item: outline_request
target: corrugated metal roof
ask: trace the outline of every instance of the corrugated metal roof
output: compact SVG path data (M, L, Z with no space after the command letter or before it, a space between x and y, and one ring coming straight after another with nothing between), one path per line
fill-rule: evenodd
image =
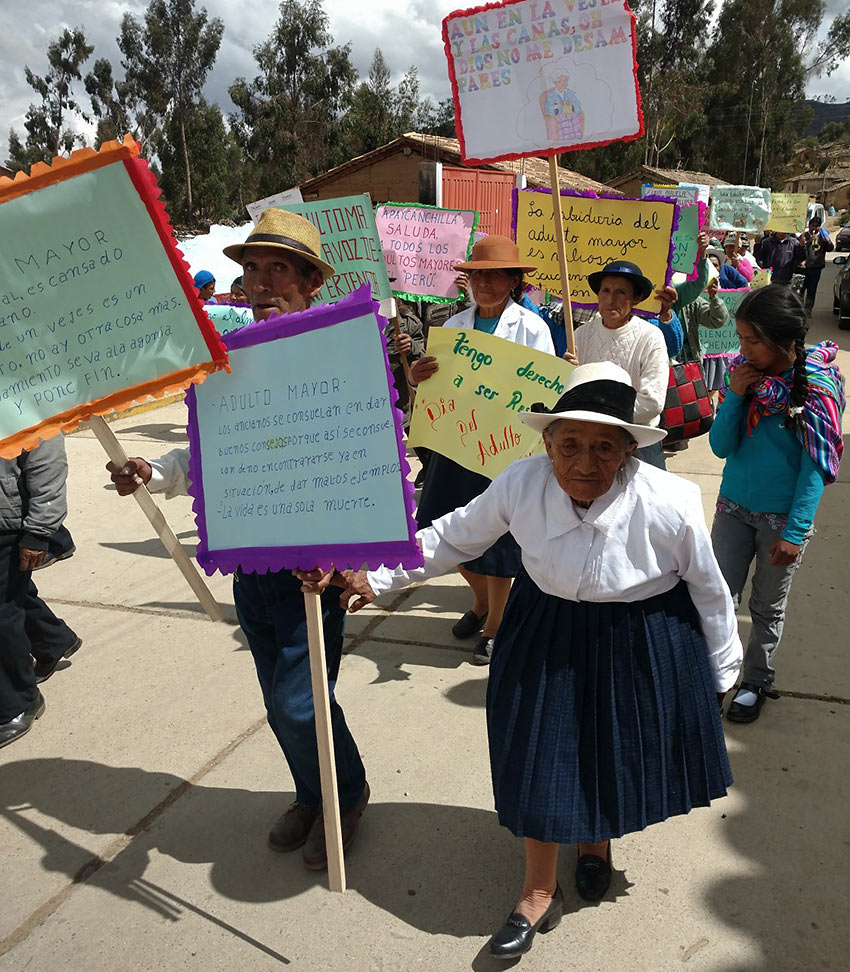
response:
M344 174L350 173L403 150L407 147L427 158L442 162L463 166L458 139L453 138L410 132L389 143L361 156L356 157L301 184L301 192L310 192ZM524 159L492 163L476 167L479 168L518 173L524 169L528 185L532 188L550 187L548 160L534 157ZM559 166L560 188L611 194L612 188L571 170Z

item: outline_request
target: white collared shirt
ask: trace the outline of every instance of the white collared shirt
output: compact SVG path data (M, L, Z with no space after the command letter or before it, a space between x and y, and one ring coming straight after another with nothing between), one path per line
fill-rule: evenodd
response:
M555 349L548 326L541 316L510 299L502 312L493 335L542 352L554 355ZM474 329L475 316L479 305L475 304L449 319L443 326L470 330Z
M445 573L460 563L477 557L509 530L520 545L524 568L542 592L572 601L637 602L668 591L685 579L702 624L718 693L734 685L743 656L731 597L716 560L703 514L699 487L681 478L633 459L624 471L625 483L616 483L579 518L572 501L557 482L548 455L517 460L494 480L487 490L463 508L450 512L416 535L425 558L425 568L408 571L384 567L368 573L368 582L377 594Z

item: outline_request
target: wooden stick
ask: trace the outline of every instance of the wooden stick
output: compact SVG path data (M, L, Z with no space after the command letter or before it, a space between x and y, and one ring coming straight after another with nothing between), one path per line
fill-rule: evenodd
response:
M146 486L142 484L133 494L136 500L211 620L218 622L224 621L221 609L192 561L187 555ZM93 416L88 422L112 463L121 468L129 461L127 455L108 423L101 416Z
M409 400L412 405L416 394L415 387L411 382L410 368L407 354L399 351L398 353L400 358L408 390ZM392 318L392 322L396 344L398 348L398 342L401 335L400 322L399 316L397 315Z
M571 295L564 234L557 156L553 155L549 157L550 177L550 183L552 191L553 213L555 232L561 277L564 319L568 349L570 353L575 354L575 346L573 322L571 303Z
M308 631L308 645L319 761L326 848L327 852L329 887L331 891L343 893L346 889L346 882L335 758L330 711L330 705L320 595L305 592L304 597Z

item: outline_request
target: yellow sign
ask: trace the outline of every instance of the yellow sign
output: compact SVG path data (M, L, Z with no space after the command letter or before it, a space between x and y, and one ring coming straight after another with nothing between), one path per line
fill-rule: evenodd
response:
M765 227L766 230L798 234L804 231L806 224L806 217L809 198L807 194L798 193L792 194L783 194L773 192L771 196L771 212L769 220Z
M771 281L772 273L770 269L755 268L753 271L753 278L750 284L750 289L757 289L769 285Z
M591 198L562 192L562 210L572 305L596 308L597 299L588 282L588 275L599 270L612 261L623 260L637 264L658 290L665 285L669 269L675 204L664 202L614 198ZM552 201L549 194L526 190L517 190L516 239L523 261L536 265L537 270L525 273L526 280L543 290L561 295L561 282L555 236ZM638 306L640 310L657 313L661 306L653 295Z
M561 397L572 367L565 360L479 331L450 328L431 328L426 351L437 358L439 370L419 386L414 406L409 439L410 446L429 448L491 479L515 460L544 450L541 436L520 421L519 414L538 401L550 407Z

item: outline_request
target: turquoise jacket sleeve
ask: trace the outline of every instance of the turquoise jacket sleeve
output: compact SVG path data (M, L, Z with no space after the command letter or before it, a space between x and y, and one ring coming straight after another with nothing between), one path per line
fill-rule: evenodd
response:
M743 410L745 406L745 398L734 393L731 389L727 389L726 395L724 400L718 409L713 423L709 431L709 440L712 451L719 458L724 459L731 455L737 448L740 442L743 428Z
M789 512L786 526L782 534L782 539L797 545L802 544L813 523L816 511L825 486L824 473L811 457L807 451L803 450L792 506Z
M685 281L674 288L677 292L678 298L676 302L673 306L673 310L677 312L684 306L691 303L698 298L706 288L708 281L708 261L704 259L697 262L696 268L697 272L697 278L692 281Z

